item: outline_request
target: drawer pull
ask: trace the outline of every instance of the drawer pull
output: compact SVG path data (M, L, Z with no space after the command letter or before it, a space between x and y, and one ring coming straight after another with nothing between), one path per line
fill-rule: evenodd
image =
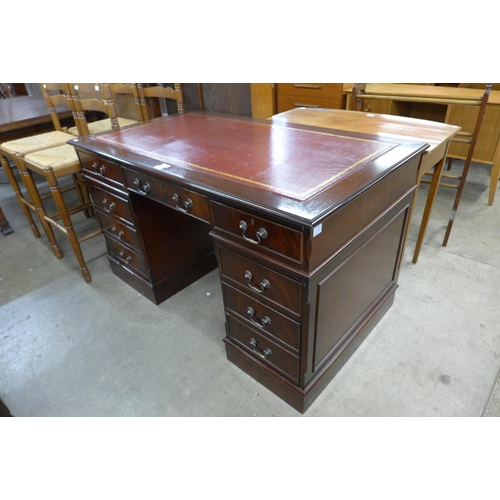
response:
M105 176L106 172L106 168L104 165L98 166L100 165L96 162L93 162L92 164L92 168L96 174L100 174L101 176Z
M294 106L297 107L315 108L319 108L321 106L317 105L304 103L300 103L294 102Z
M118 236L119 239L122 239L125 234L123 230L118 231L118 233L117 234L117 229L114 225L110 230L110 231L113 235Z
M191 199L189 197L183 204L183 206L180 205L180 198L178 194L174 193L172 197L172 199L175 203L175 207L180 211L186 213L193 207L193 203Z
M113 212L116 206L114 202L111 202L108 206L108 201L105 197L102 201L103 207L107 212Z
M295 83L294 86L296 88L317 89L318 90L322 89L321 85L309 84L299 84Z
M247 270L246 269L244 276L247 280L248 287L255 291L259 293L264 293L266 289L270 288L270 283L269 281L265 279L260 282L259 287L257 287L251 282L253 278L253 276L251 272Z
M130 263L132 261L132 257L130 255L126 256L125 257L125 253L122 251L120 251L119 256L119 257L123 259L128 263Z
M257 345L257 341L255 339L251 338L250 340L250 344L252 348L253 351L259 356L264 359L267 359L271 354L272 356L272 350L269 348L265 348L262 352L258 349Z
M252 307L248 307L247 310L247 314L249 315L249 319L251 323L252 323L258 327L263 329L267 326L271 324L271 320L270 318L266 316L261 319L263 320L258 320L258 319L254 317L255 313L254 309Z
M140 193L144 195L148 195L151 191L151 187L149 183L144 183L144 184L137 178L135 178L133 182L134 185L139 192Z
M245 240L253 244L259 244L261 243L261 239L263 239L267 238L268 234L266 230L267 229L262 228L258 229L256 233L257 240L255 240L246 236L245 234L248 227L245 221L241 220L239 223L239 227L242 231L242 235Z

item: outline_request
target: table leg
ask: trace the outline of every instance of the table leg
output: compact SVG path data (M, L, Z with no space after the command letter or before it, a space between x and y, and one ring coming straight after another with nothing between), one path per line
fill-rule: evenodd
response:
M435 166L431 181L422 219L412 262L417 263L420 251L430 217L433 205L439 185L445 161L445 156Z
M7 220L1 207L0 208L0 230L4 236L14 233L14 231L10 226L8 221Z

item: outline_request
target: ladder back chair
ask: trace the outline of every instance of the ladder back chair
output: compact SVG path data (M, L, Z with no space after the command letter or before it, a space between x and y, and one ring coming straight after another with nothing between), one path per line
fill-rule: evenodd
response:
M137 84L137 87L142 111L143 119L146 121L156 117L161 116L161 99L166 99L176 101L177 111L179 114L184 113L184 99L182 87L181 83L174 83L174 88L170 87L165 87L161 85L147 86L143 84Z
M40 238L40 233L30 211L31 200L27 200L24 196L16 177L11 167L11 162L16 163L16 157L32 153L40 150L58 146L65 144L70 139L75 137L62 127L57 113L55 107L60 106L66 107L71 109L67 97L67 88L66 84L60 83L53 83L42 86L44 97L49 110L50 116L54 127L53 131L43 133L9 141L0 144L0 162L12 186L18 201L36 238ZM50 228L43 219L41 222L46 232L50 232Z
M135 124L142 120L142 116L137 120L119 117L117 111L112 90L110 84L90 83L71 83L69 86L69 96L76 126L69 129L69 132L81 136L114 130L117 130L122 127ZM107 117L91 121L87 119L87 115L91 112L103 113ZM125 87L120 87L122 92Z
M450 235L461 198L474 152L478 137L480 132L490 93L493 84L488 83L485 88L484 93L476 98L468 97L463 99L459 99L455 97L449 97L429 94L415 95L408 95L404 96L400 94L392 95L388 93L377 93L373 91L365 84L357 84L353 85L350 108L352 110L362 110L364 99L376 99L413 102L441 104L448 105L473 106L478 107L476 118L472 131L460 131L451 141L467 144L468 146L463 168L461 174L441 173L441 179L454 179L455 183L451 183L440 180L439 186L455 188L457 192L445 233L442 245L447 246ZM421 183L430 183L430 181L422 179Z
M80 212L84 213L86 217L94 215L93 206L82 175L80 162L74 147L66 143L68 139L75 139L74 135L68 133L64 144L23 154L15 151L14 158L31 201L28 205L30 209L36 212L45 230L53 251L57 258L61 259L63 255L55 237L53 227L62 232L67 236L79 264L82 275L87 283L91 283L91 276L85 261L80 244L85 241L102 233L100 228L80 237L76 233L71 217ZM48 214L34 178L34 174L38 175L46 180L50 188L50 195L58 211L52 215ZM46 100L53 105L55 101L61 101L61 93L56 96L50 94L51 84L42 84ZM69 190L76 190L78 201L72 200L68 201L65 195ZM71 179L73 185L66 189L61 188L61 183L66 179ZM79 116L80 127L85 117ZM68 92L70 88L66 87L66 100Z
M114 98L118 114L120 114L120 105L124 101L128 101L127 104L133 102L133 106L137 121L140 122L144 121L141 104L138 91L138 86L134 83L111 83L102 85L107 86Z

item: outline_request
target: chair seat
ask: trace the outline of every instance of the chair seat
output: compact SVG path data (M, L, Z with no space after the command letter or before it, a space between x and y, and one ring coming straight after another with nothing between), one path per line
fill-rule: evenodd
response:
M71 134L60 131L53 131L10 141L5 142L0 145L0 149L10 155L17 153L25 155L44 149L52 148L66 144L68 140L69 140L75 137Z
M79 172L82 169L77 155L75 149L72 145L65 144L60 146L35 152L25 156L25 160L31 170L43 175L43 169L49 167L53 169L54 173L57 178Z
M111 120L108 118L103 119L95 121L87 124L90 134L94 134L98 133L112 130ZM125 118L118 117L118 123L120 128L139 123L138 121ZM78 131L76 126L68 129L71 134L78 135Z

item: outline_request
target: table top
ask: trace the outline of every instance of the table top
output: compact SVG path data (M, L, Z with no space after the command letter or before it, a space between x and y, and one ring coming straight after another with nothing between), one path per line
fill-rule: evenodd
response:
M334 206L346 201L389 173L402 162L420 153L428 146L424 143L329 129L252 119L227 115L216 115L208 113L188 113L162 118L115 132L79 138L70 142L74 145L140 169L160 178L179 180L201 189L220 193L263 208L313 220Z
M430 145L424 154L430 154L436 148L456 135L461 129L461 127L432 121L392 115L380 114L343 110L320 108L297 108L275 115L270 118L273 122L285 122L291 124L299 124L329 128L340 130L394 138L425 142Z
M0 99L0 133L28 127L42 123L51 122L49 110L43 97L27 96L19 96L17 97ZM55 109L60 117L69 117L73 115L68 108L58 107Z

